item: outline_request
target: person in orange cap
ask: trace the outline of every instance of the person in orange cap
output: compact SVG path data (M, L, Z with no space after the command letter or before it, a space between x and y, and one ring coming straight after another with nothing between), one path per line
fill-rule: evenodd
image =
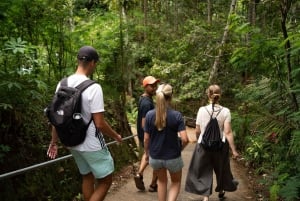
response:
M154 109L154 105L152 97L155 95L157 87L157 83L161 81L152 76L146 76L143 80L142 84L144 89L144 93L140 96L138 104L137 128L137 133L141 148L142 147L144 147L144 133L145 117L148 111ZM135 184L138 189L143 191L145 190L145 186L143 180L143 173L148 164L145 153L142 156L138 172L134 177ZM157 192L157 178L156 173L157 172L153 171L152 179L151 183L149 187L149 192Z

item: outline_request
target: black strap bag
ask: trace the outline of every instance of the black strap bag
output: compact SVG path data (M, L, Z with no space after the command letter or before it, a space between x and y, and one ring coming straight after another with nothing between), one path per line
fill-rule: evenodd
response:
M223 144L225 143L223 143L217 118L222 109L222 108L219 110L215 117L213 117L214 109L214 105L212 105L212 111L211 115L205 106L206 111L210 114L210 119L206 127L202 137L201 144L204 149L208 151L214 152L222 150Z
M61 79L61 86L55 94L51 102L45 111L49 121L56 129L59 138L62 143L66 146L75 146L81 144L84 140L86 136L86 132L88 127L92 120L92 116L88 123L85 123L82 117L81 112L81 95L84 90L96 82L92 80L86 80L84 81L76 87L68 87L67 82L67 78Z

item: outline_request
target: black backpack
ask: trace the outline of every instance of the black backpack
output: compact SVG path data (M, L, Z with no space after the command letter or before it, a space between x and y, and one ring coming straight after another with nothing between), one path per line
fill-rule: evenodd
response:
M201 144L205 150L215 152L215 151L219 151L222 149L224 142L223 144L220 132L220 129L218 124L217 117L221 111L222 109L222 107L214 118L213 116L214 110L214 106L212 106L212 113L211 115L205 106L205 108L210 115L210 119L207 125L202 138Z
M92 80L86 80L84 81L76 87L68 87L67 82L67 78L61 79L61 86L55 94L49 106L45 110L46 115L49 121L56 129L59 138L62 143L66 146L75 146L81 144L84 140L86 136L86 132L88 127L92 120L92 116L88 124L85 123L81 115L81 93L88 87L96 82Z

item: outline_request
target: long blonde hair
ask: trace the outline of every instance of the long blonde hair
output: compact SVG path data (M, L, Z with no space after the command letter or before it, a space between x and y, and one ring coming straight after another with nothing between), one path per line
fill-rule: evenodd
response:
M166 127L167 110L168 104L171 100L172 96L172 86L168 84L160 84L156 92L156 114L155 125L156 127L159 131Z
M214 85L210 85L207 90L206 92L210 102L213 104L219 103L219 102L221 95L221 90L219 86L215 84Z

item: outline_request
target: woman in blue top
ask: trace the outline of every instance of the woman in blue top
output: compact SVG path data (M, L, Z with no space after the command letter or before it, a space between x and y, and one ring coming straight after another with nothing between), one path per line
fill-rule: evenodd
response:
M144 147L147 158L152 168L157 171L158 181L158 201L166 201L168 196L168 201L176 201L180 190L182 174L183 162L181 156L181 152L188 142L188 139L183 118L182 117L181 113L170 108L170 104L172 99L172 87L168 84L161 84L156 91L156 104L155 108L147 113L145 122L144 133ZM169 192L167 197L167 184L168 182L167 171L169 172L171 179L171 184Z

